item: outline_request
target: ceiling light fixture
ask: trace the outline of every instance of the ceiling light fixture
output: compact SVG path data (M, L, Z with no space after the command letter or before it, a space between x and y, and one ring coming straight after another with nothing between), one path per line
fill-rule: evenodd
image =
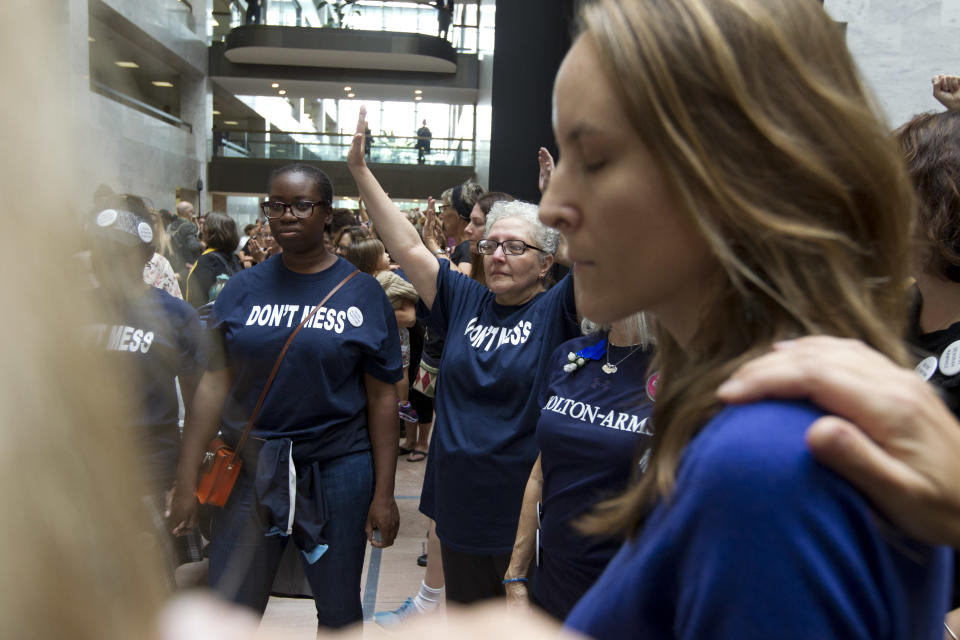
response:
M225 125L238 126L239 122L238 121L230 120L225 120L224 123Z
M131 61L115 61L115 65L124 68L136 69L140 66L136 63Z
M353 98L355 97L355 93L349 93L348 92L347 97L352 99Z
M96 39L91 36L88 36L88 42L96 42Z
M272 89L273 88L279 88L279 83L275 82L271 84Z
M151 84L158 87L162 87L171 88L174 86L171 82L165 81L152 81L152 83Z
M278 94L282 96L285 95L286 95L287 91L282 89L278 91Z
M350 86L345 86L344 89L345 92L349 92L352 91L352 87Z
M212 114L216 116L217 115L221 115L221 112L218 110L213 109Z
M413 92L417 95L418 95L422 94L422 90L418 89L417 89Z
M420 101L422 100L422 96L415 96L415 101Z

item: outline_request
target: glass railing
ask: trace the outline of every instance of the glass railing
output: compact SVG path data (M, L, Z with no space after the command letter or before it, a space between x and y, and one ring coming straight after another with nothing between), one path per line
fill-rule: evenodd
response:
M345 161L352 139L352 134L248 131L232 129L228 130L214 130L211 142L211 152L214 157L266 158L311 161ZM371 163L418 164L417 136L372 135L367 161ZM425 164L475 167L475 145L472 139L434 137L431 141L430 151L425 158Z
M438 8L424 1L363 0L344 6L339 2L322 3L318 10L312 0L270 0L260 15L260 24L283 26L334 28L412 33L439 36L440 21ZM454 6L454 16L446 37L458 52L477 53L479 45L478 4L458 2ZM230 5L230 29L248 24L245 6L234 0Z

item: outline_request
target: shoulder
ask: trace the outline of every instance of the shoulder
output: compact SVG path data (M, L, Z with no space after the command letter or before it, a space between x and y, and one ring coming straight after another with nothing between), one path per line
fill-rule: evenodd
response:
M550 357L550 361L568 361L568 353L576 353L583 349L596 345L606 337L602 332L597 334L585 335L576 337L566 341L559 345L552 353Z
M678 476L678 484L698 492L711 494L709 498L728 503L748 498L753 500L766 496L775 501L790 496L800 499L832 488L841 483L840 479L814 460L805 446L804 435L808 427L824 413L808 402L765 401L745 405L729 406L716 415L685 449Z
M173 270L168 259L161 254L156 251L151 258L150 263L158 268L164 270L169 269Z
M167 316L180 322L180 324L184 324L194 319L200 320L198 314L195 308L185 301L174 297L162 289L152 287L147 294L153 302L159 306Z
M399 280L403 280L390 270L384 270L379 272L374 276L377 281L383 285L392 284Z
M449 268L449 263L441 259L437 278L438 292L442 289L460 294L467 294L480 300L484 300L489 297L489 301L493 302L493 294L488 289L471 278L466 276L460 271Z

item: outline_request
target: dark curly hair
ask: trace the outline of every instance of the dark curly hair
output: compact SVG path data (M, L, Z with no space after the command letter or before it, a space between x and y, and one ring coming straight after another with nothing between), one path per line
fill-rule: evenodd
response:
M939 113L929 113L916 116L896 132L905 156L908 170L919 199L919 214L920 262L923 272L960 283L960 112L947 111Z

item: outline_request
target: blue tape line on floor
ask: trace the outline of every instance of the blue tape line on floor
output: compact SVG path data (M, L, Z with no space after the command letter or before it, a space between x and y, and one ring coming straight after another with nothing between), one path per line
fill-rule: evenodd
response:
M364 622L369 622L373 620L373 615L375 611L377 594L382 552L382 548L371 547L370 559L367 574L366 584L362 601L363 616Z
M421 496L419 495L394 495L395 499L399 500L404 499L402 500L411 499L415 499L419 500Z

